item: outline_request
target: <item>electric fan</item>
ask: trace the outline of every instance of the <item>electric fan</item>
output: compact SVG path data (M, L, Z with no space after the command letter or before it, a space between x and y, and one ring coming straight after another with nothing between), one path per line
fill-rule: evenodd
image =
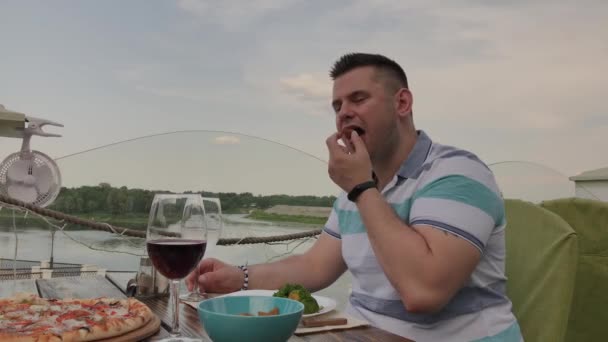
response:
M33 135L48 137L59 137L61 135L44 132L41 127L48 125L63 127L64 125L47 120L26 116L24 120L27 124L17 136L23 138L21 150L6 157L0 164L0 194L40 207L45 207L51 204L56 198L60 191L61 185L61 175L58 167L52 158L39 151L30 150L30 140ZM0 104L0 115L19 114L7 110Z

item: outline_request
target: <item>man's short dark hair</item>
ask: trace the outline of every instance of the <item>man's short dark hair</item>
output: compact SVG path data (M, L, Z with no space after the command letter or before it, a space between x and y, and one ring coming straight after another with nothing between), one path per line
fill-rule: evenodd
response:
M330 72L330 77L334 80L340 76L358 67L372 66L376 68L385 75L390 77L393 82L395 82L398 88L403 87L408 88L408 83L406 74L399 64L385 56L379 54L357 53L349 53L340 57L334 64Z

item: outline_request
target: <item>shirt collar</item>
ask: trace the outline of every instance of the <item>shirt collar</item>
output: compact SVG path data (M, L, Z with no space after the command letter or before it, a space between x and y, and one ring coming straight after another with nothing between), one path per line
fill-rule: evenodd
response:
M432 144L432 141L428 135L423 131L419 129L415 145L409 154L405 162L401 166L397 173L400 177L407 178L412 178L415 176L416 172L423 164L427 157Z

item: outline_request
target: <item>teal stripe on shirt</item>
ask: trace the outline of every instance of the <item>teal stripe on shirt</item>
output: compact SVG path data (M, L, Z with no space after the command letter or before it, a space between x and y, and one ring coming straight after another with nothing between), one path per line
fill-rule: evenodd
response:
M414 200L418 198L434 198L457 201L477 208L485 212L494 219L495 224L498 225L504 220L504 207L503 202L498 195L483 184L473 179L460 175L452 175L440 178L426 185L420 190L415 193Z
M336 208L336 212L338 216L339 227L341 235L364 233L367 232L358 211L349 210ZM409 217L411 205L411 199L407 199L401 203L391 203L392 208L404 222L409 222Z
M520 331L520 328L517 322L514 322L510 327L499 333L495 335L479 339L473 342L522 342L523 338Z
M402 203L391 203L391 205L400 218L405 222L409 222L409 216L412 202L419 198L436 198L457 201L477 208L485 212L492 217L496 225L500 225L504 220L504 208L502 200L492 191L488 187L477 181L467 177L459 175L450 175L436 180L428 184L414 194L412 198L405 199ZM341 235L365 233L366 230L358 211L343 209L339 209L336 204L334 207L338 216L339 229Z

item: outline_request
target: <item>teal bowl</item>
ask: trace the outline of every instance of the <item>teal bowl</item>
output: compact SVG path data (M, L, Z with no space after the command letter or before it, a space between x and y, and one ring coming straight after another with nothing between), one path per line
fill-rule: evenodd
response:
M262 296L229 296L205 300L200 303L197 310L199 318L211 340L215 342L263 342L285 342L293 335L302 317L304 305L297 301L285 298ZM276 306L279 310L279 314L271 316L257 316L258 311L270 312ZM248 313L256 316L242 316L242 313Z

